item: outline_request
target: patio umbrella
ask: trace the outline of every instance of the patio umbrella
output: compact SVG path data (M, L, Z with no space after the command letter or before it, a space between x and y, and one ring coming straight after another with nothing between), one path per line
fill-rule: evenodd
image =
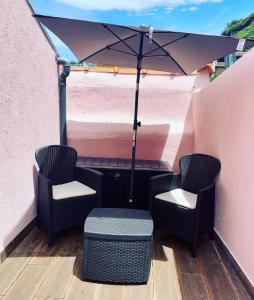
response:
M186 75L200 69L207 64L219 58L226 56L239 50L250 47L254 45L254 41L250 40L239 40L232 37L213 36L207 35L179 32L156 30L151 27L142 27L124 26L105 23L87 21L40 15L34 15L38 20L61 39L73 52L80 62L90 62L96 64L109 64L127 67L132 67L137 69L136 82L135 103L133 127L132 146L131 176L129 202L133 202L133 188L135 164L137 129L142 124L137 120L138 112L139 87L141 68L151 69Z

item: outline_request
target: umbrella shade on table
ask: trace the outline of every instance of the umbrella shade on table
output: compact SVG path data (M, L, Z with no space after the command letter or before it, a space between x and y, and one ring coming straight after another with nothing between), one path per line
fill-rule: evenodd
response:
M214 36L208 35L190 33L156 30L151 27L142 27L124 26L105 23L87 21L40 15L34 15L39 21L62 40L73 52L80 62L88 62L96 64L108 64L137 69L135 103L133 129L131 177L129 202L133 201L133 188L135 164L137 129L141 124L137 119L138 110L139 85L141 68L163 71L184 75L190 74L194 71L199 70L207 64L217 59L228 55L238 50L242 50L250 47L254 45L254 41L250 40L241 40L231 37Z

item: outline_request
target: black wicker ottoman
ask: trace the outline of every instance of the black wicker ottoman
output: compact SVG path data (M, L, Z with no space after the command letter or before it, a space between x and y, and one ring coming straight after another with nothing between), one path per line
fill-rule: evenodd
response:
M153 223L150 213L148 211L131 209L109 208L95 208L90 213L85 221L84 234L84 259L83 278L90 281L121 283L146 283L149 276L152 253L152 245Z

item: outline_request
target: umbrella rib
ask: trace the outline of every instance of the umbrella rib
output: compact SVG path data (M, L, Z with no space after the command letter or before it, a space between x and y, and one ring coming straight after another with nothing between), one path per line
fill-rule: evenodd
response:
M141 33L143 31L136 29L126 26L122 25L115 25L116 26L120 28L122 28L126 29L131 30L137 33ZM115 24L106 24L109 25L113 25Z
M107 26L109 25L103 24L104 27L120 41L118 42L123 42L127 48L128 47L137 57L138 55L138 53L127 44L124 39L122 39L114 32Z
M174 62L181 70L185 75L188 75L178 62L174 59L172 55L168 53L165 49L160 46L158 42L156 42L153 38L153 41L157 46L163 50L166 55L167 56L171 58Z
M189 36L191 34L184 34L184 35L174 40L160 46L159 46L156 48L152 50L147 52L142 56L147 57L149 56L145 56L148 54L152 52L158 51L157 50L169 45L174 43L180 40Z
M115 49L110 48L110 46L106 48L109 50L113 50L112 51L118 52L129 55L137 57L136 56L136 55L132 53L130 53L123 51Z
M85 58L79 61L82 62L83 62L88 59L102 51L109 48L110 47L114 46L120 43L122 41L118 41L114 43L106 46L90 55ZM127 40L137 35L135 34L134 34L130 36L125 38L125 39L122 40ZM110 50L112 50L111 48Z
M146 58L155 57L164 57L168 56L166 53L164 54L152 55L146 56L148 55L144 56L142 56Z

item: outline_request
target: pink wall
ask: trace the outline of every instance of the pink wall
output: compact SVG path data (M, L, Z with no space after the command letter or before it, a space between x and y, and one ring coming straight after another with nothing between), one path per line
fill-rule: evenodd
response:
M228 248L250 280L254 285L254 237L253 233L254 223L253 213L254 209L253 169L254 163L254 158L253 154L254 146L254 91L253 86L254 70L253 66L254 56L254 50L252 50L226 71L213 82L199 92L194 93L193 102L193 110L195 134L195 151L207 153L216 156L221 160L222 168L217 185L216 196L216 211L215 226L216 230Z
M78 150L79 155L86 156L95 156L131 158L131 144L135 86L135 75L125 75L104 73L80 72L71 72L68 82L68 143ZM168 160L174 168L178 168L178 158L184 153L193 151L193 132L190 103L191 104L192 91L196 76L183 77L150 75L141 77L140 92L139 118L142 122L142 126L138 132L137 158L142 159Z
M1 67L0 86L0 142L1 146L0 157L0 167L1 171L0 182L0 251L35 217L34 189L34 152L38 147L48 143L59 143L58 85L57 68L55 58L55 54L32 15L32 13L25 1L0 0L0 6L1 15L0 22L0 63Z

